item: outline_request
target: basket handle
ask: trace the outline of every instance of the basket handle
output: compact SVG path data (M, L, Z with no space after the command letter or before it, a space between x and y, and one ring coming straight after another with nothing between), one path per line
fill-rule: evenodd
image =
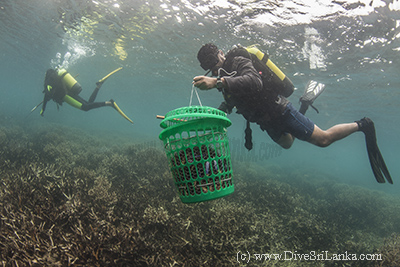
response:
M189 106L193 106L192 105L193 92L195 92L199 103L201 107L202 105L202 104L196 88L193 84L192 86L191 95L190 99Z

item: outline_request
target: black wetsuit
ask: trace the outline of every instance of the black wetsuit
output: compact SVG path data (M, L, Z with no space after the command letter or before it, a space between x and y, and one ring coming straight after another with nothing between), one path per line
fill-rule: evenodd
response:
M235 51L227 53L225 62L222 68L226 71L221 71L220 74L225 80L227 85L227 89L222 90L225 101L221 104L220 108L229 113L235 106L238 113L243 115L246 120L259 124L263 130L267 130L267 128L272 127L279 122L282 115L289 101L284 97L280 95L269 87L267 83L263 83L261 75L254 67L250 59L240 55L239 56ZM229 74L235 74L230 77Z
M271 78L269 74L257 71L251 59L251 55L243 48L236 48L227 53L225 61L222 67L225 71L220 70L220 75L224 78L227 84L226 89L222 90L225 100L219 108L229 113L233 107L237 107L237 113L242 114L248 122L248 126L245 132L251 132L249 128L249 122L254 122L258 124L262 130L266 131L272 139L276 142L280 139L282 135L289 133L297 138L305 141L309 140L313 132L315 124L308 118L298 112L288 100L284 96L280 95L278 87ZM246 133L246 140L251 139Z

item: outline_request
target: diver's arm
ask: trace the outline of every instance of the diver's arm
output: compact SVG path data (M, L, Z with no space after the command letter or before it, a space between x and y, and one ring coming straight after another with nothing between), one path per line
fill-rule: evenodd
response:
M217 83L218 79L213 77L203 76L197 76L193 78L193 85L200 89L201 90L209 90L215 88L217 88ZM226 83L224 78L220 78L224 88L226 85Z
M47 102L52 98L47 94L45 93L43 101L42 106L40 113L41 116L43 116L43 114L46 108Z

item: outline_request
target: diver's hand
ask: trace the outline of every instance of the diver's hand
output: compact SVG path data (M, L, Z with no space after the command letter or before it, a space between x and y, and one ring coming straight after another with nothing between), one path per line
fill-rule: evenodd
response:
M193 78L193 85L201 90L209 90L216 87L217 79L217 78L210 77L206 76L197 76Z

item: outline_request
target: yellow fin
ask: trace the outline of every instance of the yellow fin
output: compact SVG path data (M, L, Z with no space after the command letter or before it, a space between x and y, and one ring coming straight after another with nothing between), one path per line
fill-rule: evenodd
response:
M129 117L124 114L124 113L118 106L114 101L113 103L113 107L120 115L133 124L133 122Z
M116 69L108 74L104 77L98 81L98 83L102 83L108 78L115 73L122 69L122 67L120 67Z

